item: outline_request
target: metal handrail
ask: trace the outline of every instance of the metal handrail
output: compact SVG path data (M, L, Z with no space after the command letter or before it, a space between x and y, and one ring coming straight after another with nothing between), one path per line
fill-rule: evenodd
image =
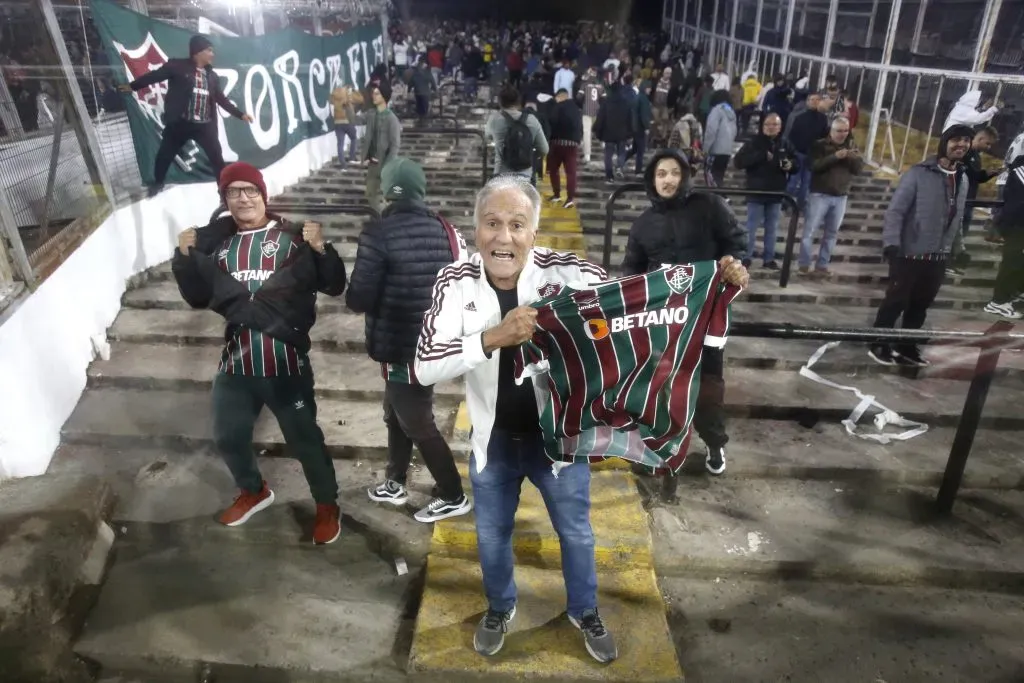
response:
M267 205L267 212L279 214L299 212L317 214L321 213L366 215L374 219L380 219L380 213L369 205L317 203L312 204L298 203L275 203ZM222 203L213 213L210 219L211 224L229 210Z
M767 199L775 199L787 205L791 208L785 249L780 276L780 287L785 288L788 284L791 272L792 253L796 240L799 215L799 208L795 199L789 193L719 187L711 188L699 187L696 191L728 196L761 197ZM602 265L607 271L610 267L615 203L626 192L646 191L646 185L639 183L627 183L616 188L608 198L605 213L605 230L602 259Z
M458 127L454 129L446 128L416 128L401 131L403 136L416 135L436 134L449 135L454 134L457 140L459 134L469 134L479 137L481 144L481 185L486 184L489 176L487 166L487 142L483 131L470 128Z

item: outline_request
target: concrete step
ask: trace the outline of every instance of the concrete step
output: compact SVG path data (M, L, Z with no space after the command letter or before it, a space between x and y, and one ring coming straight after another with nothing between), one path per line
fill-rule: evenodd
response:
M1022 653L1017 635L1024 626L1024 599L1016 595L1000 595L985 591L950 590L921 587L868 587L816 581L789 580L785 576L769 579L712 577L703 581L688 577L660 579L669 619L687 681L706 683L724 681L832 683L959 681L1001 681L1007 683L1020 678Z
M683 680L665 616L663 601L651 568L600 573L598 599L603 620L616 637L620 658L609 665L596 664L586 653L580 632L572 626L564 614L564 585L560 571L517 566L516 581L519 595L516 614L501 652L493 658L482 658L471 649L474 629L487 605L481 594L481 576L478 562L432 555L427 566L424 592L416 622L409 662L410 673L455 681L467 675L494 680L608 681L673 682Z
M62 429L63 443L82 445L104 445L116 448L148 447L175 450L190 450L213 445L210 393L207 389L181 389L175 390L96 388L86 391ZM328 453L335 458L386 459L387 435L379 401L358 401L323 398L318 400L318 421L325 435ZM257 422L254 435L254 446L261 455L274 456L287 455L287 449L277 423L270 411L264 410ZM457 407L455 402L438 400L434 412L441 433L450 433ZM194 368L194 372L213 373L215 368ZM464 453L465 445L452 443L452 448Z

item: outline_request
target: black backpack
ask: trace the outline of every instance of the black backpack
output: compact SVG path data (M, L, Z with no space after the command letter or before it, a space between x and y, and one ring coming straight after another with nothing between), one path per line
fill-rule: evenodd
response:
M523 171L532 168L534 163L534 148L533 133L525 122L531 113L527 111L523 111L518 119L513 119L508 113L503 111L502 114L507 123L507 129L501 151L502 165L513 171Z

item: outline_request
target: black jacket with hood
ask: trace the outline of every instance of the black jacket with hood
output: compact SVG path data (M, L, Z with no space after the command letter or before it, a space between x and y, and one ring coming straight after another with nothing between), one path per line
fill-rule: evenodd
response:
M327 243L324 254L319 254L302 240L301 230L268 213L268 217L277 221L280 229L290 232L299 246L280 268L267 278L257 292L251 294L246 286L216 264L217 253L227 240L239 231L232 216L224 216L197 230L196 245L186 256L176 249L172 261L172 270L183 299L193 308L212 310L226 319L225 343L234 337L239 326L259 331L288 344L305 354L311 348L309 332L316 320L316 296L318 291L330 296L338 296L343 293L346 283L346 267L332 245Z
M684 156L676 150L662 150L655 154L645 170L644 181L652 206L639 216L630 228L623 266L624 274L629 275L647 272L666 264L683 264L709 260L718 260L727 255L740 259L746 252L746 231L738 222L733 212L722 198L712 193L692 190L690 166ZM666 199L658 196L654 183L655 168L660 160L670 157L679 162L684 171L684 180L673 197Z
M196 69L196 63L190 59L171 59L159 68L136 79L130 83L131 90L137 91L154 84L167 81L167 90L164 100L163 122L167 125L185 119L190 100L195 84L194 73ZM211 103L215 103L237 118L242 118L245 114L225 96L220 86L219 77L209 64L205 69ZM210 122L217 122L217 113L215 107L209 111Z
M368 223L360 235L357 254L346 296L347 307L356 312L365 314L365 338L368 355L377 362L406 363L414 359L424 314L431 304L433 287L439 271L459 258L466 249L459 232L420 200L405 199L389 203L380 220Z
M997 223L1003 235L1014 234L1024 231L1024 155L1019 155L1008 167L1008 174L1006 183L1003 191L1004 205L998 216Z

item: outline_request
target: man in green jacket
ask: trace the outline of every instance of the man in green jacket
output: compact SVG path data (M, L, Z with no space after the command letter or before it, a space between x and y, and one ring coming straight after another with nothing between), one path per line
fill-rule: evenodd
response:
M374 110L367 118L365 135L362 140L360 160L367 165L367 171L365 195L370 206L380 212L383 205L383 198L381 192L381 168L389 161L399 154L401 126L397 117L388 107L391 91L388 85L382 83L371 89L371 97Z

